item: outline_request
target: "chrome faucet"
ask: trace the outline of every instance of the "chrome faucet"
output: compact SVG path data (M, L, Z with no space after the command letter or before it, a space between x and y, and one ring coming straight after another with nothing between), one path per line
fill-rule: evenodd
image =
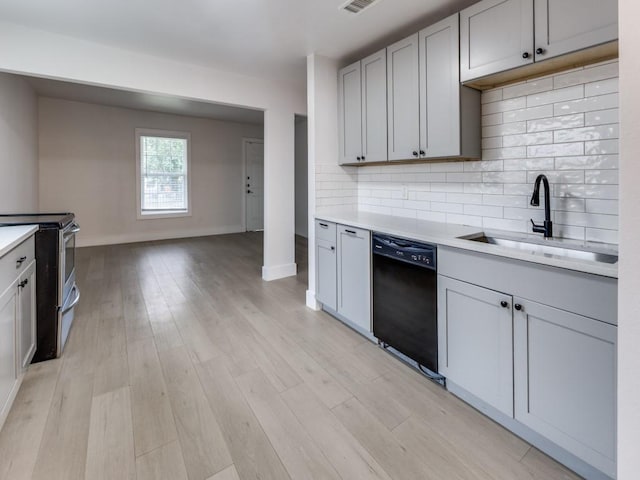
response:
M533 232L539 233L543 233L545 238L549 238L553 236L552 222L550 216L550 189L548 180L546 176L542 174L539 174L535 181L533 194L530 203L533 206L539 206L539 193L541 180L543 183L544 188L545 218L543 225L536 224L531 218L532 228Z

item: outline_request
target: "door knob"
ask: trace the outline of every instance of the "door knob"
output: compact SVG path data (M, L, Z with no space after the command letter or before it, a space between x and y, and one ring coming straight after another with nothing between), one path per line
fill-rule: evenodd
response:
M420 150L419 153L422 157L423 156L425 155L425 151L424 150Z
M525 59L529 58L530 54L528 52L524 52L522 55L522 58Z
M540 48L537 48L535 52L537 55L541 55L545 53L545 50L544 49L539 47Z
M249 194L254 193L250 190L247 190L248 195Z
M416 151L414 151L412 152L413 156L418 157L418 152Z
M503 300L503 301L500 302L501 307L506 308L508 307L508 302Z
M521 311L523 308L521 304L515 304L514 307L517 311Z

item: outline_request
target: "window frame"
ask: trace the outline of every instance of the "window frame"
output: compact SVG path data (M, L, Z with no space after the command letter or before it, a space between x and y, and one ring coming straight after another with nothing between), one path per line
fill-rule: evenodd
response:
M136 176L136 208L137 220L160 219L187 217L192 216L192 212L191 179L192 175L191 168L191 136L190 132L145 128L135 128L135 154ZM146 136L153 137L176 138L185 139L187 144L186 151L186 159L187 163L186 167L186 197L187 207L186 211L181 210L143 213L142 208L142 196L141 147L141 138Z

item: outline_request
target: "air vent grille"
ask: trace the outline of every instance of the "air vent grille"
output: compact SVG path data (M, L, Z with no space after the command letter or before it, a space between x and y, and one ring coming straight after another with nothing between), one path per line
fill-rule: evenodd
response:
M379 0L349 0L344 4L339 7L342 10L352 13L357 14L361 12L365 9L378 1Z

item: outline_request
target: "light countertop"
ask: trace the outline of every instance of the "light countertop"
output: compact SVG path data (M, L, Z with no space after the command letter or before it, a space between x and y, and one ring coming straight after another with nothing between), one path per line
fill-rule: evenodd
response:
M415 240L510 258L614 278L618 277L618 265L600 262L532 252L524 250L467 240L460 237L484 233L491 236L500 236L538 243L542 240L541 235L518 233L494 230L485 230L481 228L406 218L359 211L335 210L330 212L316 214L315 218ZM617 255L617 246L606 244L553 238L548 245L553 246L580 249Z
M0 257L2 257L32 235L39 229L38 225L22 225L18 226L4 226L0 227Z

